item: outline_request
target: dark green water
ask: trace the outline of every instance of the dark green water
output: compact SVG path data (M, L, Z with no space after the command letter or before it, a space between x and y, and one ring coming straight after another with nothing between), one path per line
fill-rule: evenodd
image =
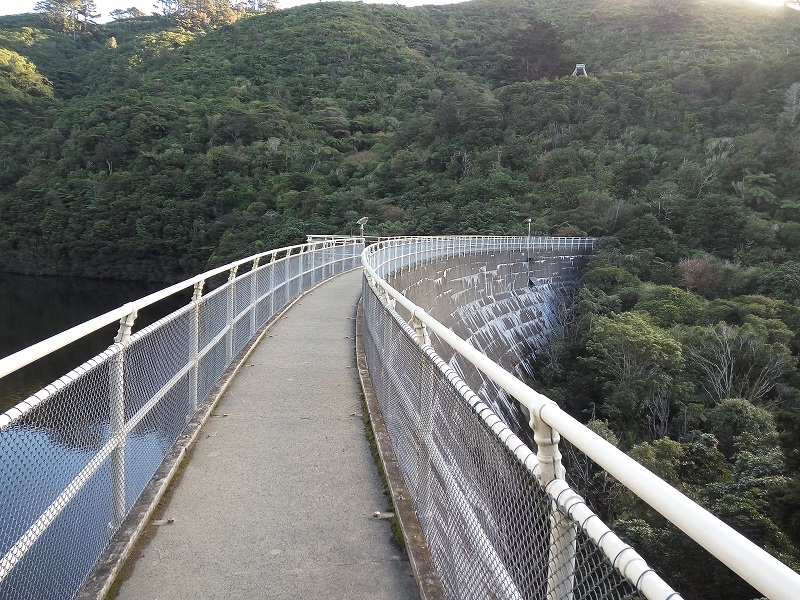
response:
M147 284L132 282L117 282L80 278L24 276L0 273L0 358L6 356L92 318L165 287L164 284ZM118 329L116 324L108 327L0 380L0 414L111 345ZM190 290L179 296L170 298L143 312L137 319L134 330L143 327L174 310L190 299Z

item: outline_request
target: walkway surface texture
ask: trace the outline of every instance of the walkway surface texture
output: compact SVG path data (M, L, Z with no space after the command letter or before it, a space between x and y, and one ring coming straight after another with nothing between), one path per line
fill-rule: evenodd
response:
M136 562L121 586L117 598L138 600L275 598L280 599L403 599L418 598L417 587L404 554L392 543L389 521L373 518L373 512L386 510L386 500L365 438L354 354L355 311L361 284L360 269L335 278L305 296L270 328L266 335L244 364L202 431L188 463L158 523L149 526L149 541L135 550Z

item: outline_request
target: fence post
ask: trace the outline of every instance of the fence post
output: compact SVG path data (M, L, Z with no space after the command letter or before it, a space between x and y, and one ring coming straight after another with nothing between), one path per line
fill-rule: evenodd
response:
M125 482L125 363L127 351L130 341L131 330L137 315L137 309L132 309L130 313L121 319L119 329L114 341L121 346L110 366L110 407L109 425L111 438L121 436L111 454L110 460L111 484L111 520L109 524L110 532L116 532L126 515Z
M233 341L234 325L235 299L235 285L234 281L236 277L238 266L234 266L229 272L227 296L227 301L226 320L228 329L226 335L226 364L230 364L233 358Z
M418 316L414 313L411 320L411 324L415 332L417 344L421 347L427 346L431 344L429 333L425 324L420 320Z
M305 289L305 282L304 284L306 270L306 266L305 264L307 261L306 257L307 253L307 247L301 247L299 256L298 279L299 283L298 288L298 297Z
M396 306L396 302L394 298L386 292L386 290L381 287L378 287L378 293L380 300L383 305L389 309L395 310Z
M270 262L271 266L270 287L270 299L269 320L273 317L275 313L275 299L276 285L275 283L277 266L275 264L277 260L277 252L273 252Z
M325 280L332 277L335 272L334 262L333 261L335 254L334 245L332 241L327 241L324 245L322 250L323 262L323 276Z
M546 600L571 600L573 596L576 545L576 529L574 523L559 510L554 500L551 504L547 591ZM558 446L561 436L540 418L541 407L531 411L530 426L534 432L534 440L537 445L537 459L536 478L544 490L552 480L565 478L565 470L561 461L562 456Z
M420 468L419 483L420 496L418 502L421 509L427 512L429 500L432 473L430 456ZM421 403L419 408L423 435L423 439L431 439L433 424L434 402L429 403ZM411 324L415 332L415 342L422 348L431 345L428 329L415 312L411 319ZM430 377L426 377L429 373L426 368L427 362L421 355L418 370L418 389L419 397L423 399L426 383L429 388L431 384Z
M257 271L260 259L258 257L254 259L251 270L251 302L250 309L251 313L250 334L251 339L254 336L257 329L257 314L256 306L258 298L258 275Z
M202 296L205 280L201 280L194 285L193 293L191 302L193 306L191 328L191 337L190 342L192 366L189 373L190 389L190 396L192 400L195 411L199 405L198 380L199 352L199 340L200 336L199 323L199 319L200 303Z

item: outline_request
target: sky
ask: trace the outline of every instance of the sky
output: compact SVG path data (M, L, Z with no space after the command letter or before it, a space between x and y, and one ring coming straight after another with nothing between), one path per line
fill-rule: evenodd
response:
M155 0L95 0L99 11L102 15L98 22L110 20L108 16L109 12L117 8L125 9L135 7L149 15L154 9ZM0 15L7 15L34 12L34 7L39 0L0 0ZM465 0L368 0L369 3L384 4L402 4L408 6L451 4ZM279 8L289 8L303 4L313 3L320 0L279 0L278 4Z
M110 21L109 12L117 8L126 9L136 7L146 14L152 14L156 0L96 0L98 10L103 16L97 21L101 22ZM34 7L38 0L0 0L0 15L6 15L33 12ZM401 4L410 6L452 4L466 0L364 0L365 2L379 4ZM303 4L313 3L322 0L279 0L278 4L279 8L289 8ZM781 5L784 0L752 0L760 4ZM359 0L342 0L346 1L361 1Z

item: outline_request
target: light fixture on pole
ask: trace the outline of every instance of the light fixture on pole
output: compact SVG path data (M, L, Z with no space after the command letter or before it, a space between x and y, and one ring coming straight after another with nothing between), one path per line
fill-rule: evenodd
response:
M527 284L530 288L531 283L530 274L530 265L531 255L530 257L531 249L531 225L532 219L528 217L526 220L528 225L527 248L526 269L527 267Z
M364 228L369 219L367 218L369 217L361 217L357 222L357 223L360 227L360 235L363 239L364 235Z

